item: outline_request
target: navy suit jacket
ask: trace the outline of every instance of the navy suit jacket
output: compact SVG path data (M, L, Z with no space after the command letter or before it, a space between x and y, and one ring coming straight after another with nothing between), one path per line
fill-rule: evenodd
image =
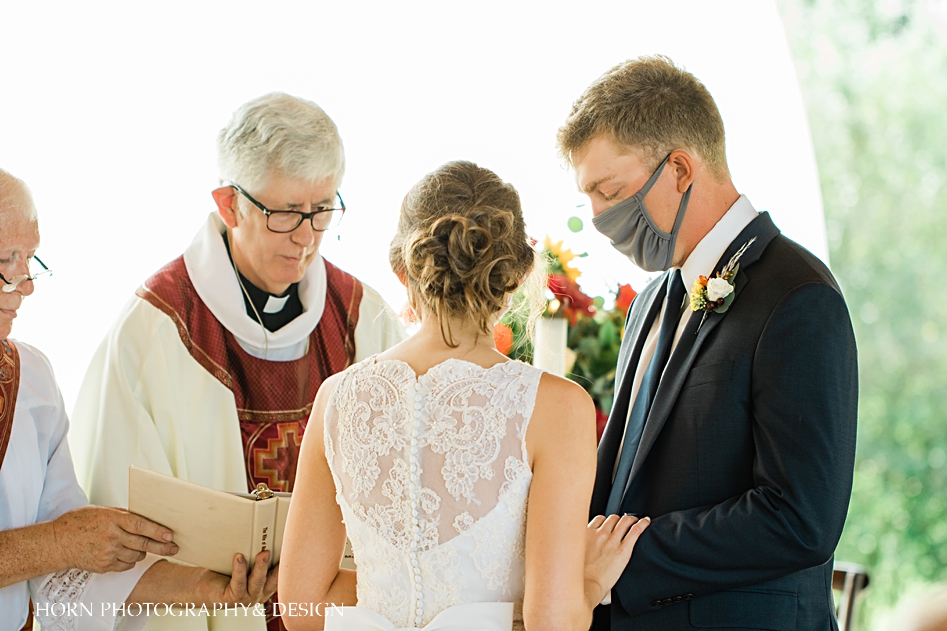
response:
M837 283L826 267L808 251L780 234L767 213L760 214L735 238L713 272L719 271L742 245L757 238L740 260L733 303L725 313L710 313L701 326L701 313L692 313L661 379L625 489L620 511L653 518L635 548L630 563L612 590L612 604L595 609L595 631L709 628L791 630L836 629L832 590L832 562L850 501L854 462L857 403L856 347L849 313ZM600 444L591 515L603 514L612 484L612 474L629 407L630 387L645 339L663 301L666 273L639 294L630 309L617 371L615 403Z

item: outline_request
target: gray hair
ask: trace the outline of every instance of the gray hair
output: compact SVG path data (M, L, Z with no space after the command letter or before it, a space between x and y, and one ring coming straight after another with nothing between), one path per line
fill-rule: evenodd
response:
M227 126L219 132L217 141L219 174L223 183L232 182L250 190L264 186L269 174L273 173L310 182L330 182L341 183L345 166L344 149L336 126L329 116L315 103L279 92L274 92L247 102L236 110Z

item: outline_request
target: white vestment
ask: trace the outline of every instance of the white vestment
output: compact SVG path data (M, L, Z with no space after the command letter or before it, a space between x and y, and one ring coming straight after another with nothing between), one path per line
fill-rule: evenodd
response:
M37 350L21 342L14 342L20 357L20 379L9 444L0 472L0 531L20 528L56 519L64 513L89 504L77 482L66 436L69 424L60 392L47 358ZM63 630L102 631L114 629L117 621L120 629L139 629L145 624L146 616L124 617L116 621L114 604L122 605L144 572L161 557L151 555L128 572L95 574L79 570L68 570L0 588L0 631L20 631L28 616L28 602L32 597L43 631ZM76 616L51 614L70 612L76 611ZM16 554L17 550L4 550L3 554Z
M126 305L93 358L77 398L70 439L75 449L77 478L94 504L127 506L129 465L135 465L225 491L247 493L247 467L234 393L195 359L183 342L175 320L138 295ZM213 315L250 355L279 362L301 358L307 351L310 335L321 319L326 301L326 274L324 261L318 255L298 287L304 313L277 331L264 334L258 322L247 315L243 296L221 235L225 228L217 215L213 213L183 256L188 274L198 295ZM375 291L363 284L354 337L356 362L391 347L405 338L404 330L393 311ZM253 618L242 625L231 616L209 622L193 617L163 620L161 629L263 629L262 618Z

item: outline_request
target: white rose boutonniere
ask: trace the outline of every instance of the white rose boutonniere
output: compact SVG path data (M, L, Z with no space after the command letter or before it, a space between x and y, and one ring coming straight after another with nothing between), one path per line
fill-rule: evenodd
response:
M696 311L703 311L704 315L698 328L698 332L708 314L712 312L723 313L727 311L735 298L734 289L736 275L739 270L739 259L756 239L755 237L740 248L723 269L712 277L700 276L694 283L691 293L691 310Z
M735 287L726 280L722 278L712 278L708 280L707 287L707 301L716 303L719 299L724 299L728 296L733 293Z

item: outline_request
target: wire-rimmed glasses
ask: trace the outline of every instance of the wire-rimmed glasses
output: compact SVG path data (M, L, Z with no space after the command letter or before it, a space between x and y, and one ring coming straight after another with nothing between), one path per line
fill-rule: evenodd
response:
M23 282L35 280L40 277L46 275L52 275L52 270L47 267L38 257L34 256L29 261L30 274L25 275L21 275L13 277L9 280L0 273L0 278L3 282L2 291L5 293L10 293L16 290Z
M229 183L233 188L245 197L254 205L263 212L267 219L267 229L276 233L290 233L297 229L303 221L308 219L313 230L323 232L335 228L340 222L345 211L345 205L340 194L336 193L338 207L317 207L313 212L306 212L291 210L271 210L255 199L235 183Z

